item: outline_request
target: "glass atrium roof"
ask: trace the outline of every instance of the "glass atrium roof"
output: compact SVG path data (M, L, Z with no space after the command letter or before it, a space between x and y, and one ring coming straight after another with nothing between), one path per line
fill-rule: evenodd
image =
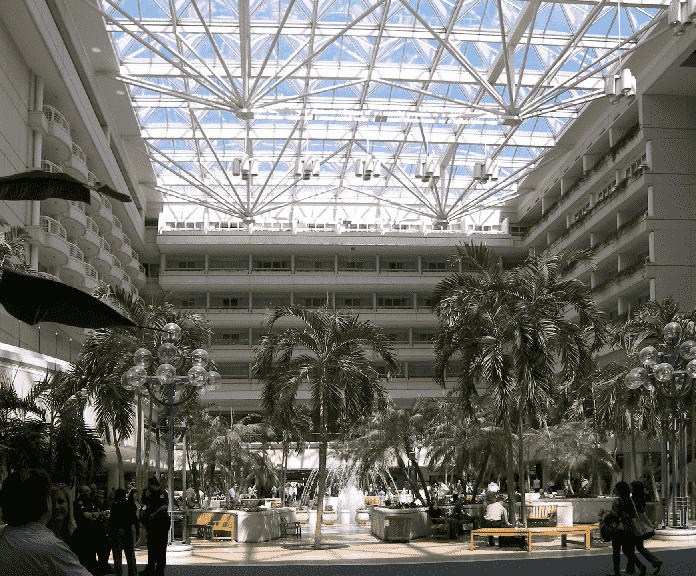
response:
M621 58L632 51L666 9L665 0L600 1L408 0L99 0L121 62L120 78L130 86L131 97L165 200L194 202L245 221L262 220L452 221L516 196L518 181L552 145L563 127L587 102L604 96L604 74L617 72Z

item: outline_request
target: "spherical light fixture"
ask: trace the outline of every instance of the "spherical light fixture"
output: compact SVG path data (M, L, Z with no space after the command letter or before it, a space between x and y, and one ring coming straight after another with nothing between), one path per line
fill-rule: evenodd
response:
M659 358L659 354L656 348L651 346L647 346L640 351L639 356L639 361L645 366L653 366L657 364Z

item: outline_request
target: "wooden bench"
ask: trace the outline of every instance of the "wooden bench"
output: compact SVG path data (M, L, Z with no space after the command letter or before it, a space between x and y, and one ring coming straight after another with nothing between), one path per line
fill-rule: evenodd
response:
M576 526L560 527L556 526L552 527L533 527L527 528L528 534L528 551L531 551L531 540L532 535L542 535L561 536L561 545L565 547L567 544L567 534L576 534L584 536L585 540L585 549L590 549L591 545L591 530L597 526L589 525L574 525Z
M216 538L215 532L221 532L229 534L229 536L217 536L217 539L233 539L235 515L233 514L223 514L221 518L214 522L211 527L211 540L215 540Z
M502 528L481 528L476 530L472 530L471 537L470 549L474 550L474 536L527 536L527 549L530 553L532 549L532 535L542 535L561 536L561 546L567 546L567 534L576 534L585 536L585 548L590 550L591 532L597 526L593 525L577 525L566 527L540 527L516 528L512 527Z
M528 547L529 545L528 528L501 527L497 527L495 528L481 528L471 531L470 550L474 550L474 536L527 536Z
M202 531L204 539L212 540L212 525L213 513L203 513L198 516L195 523L187 525L188 533L188 537L191 537L191 531L195 530L197 538Z

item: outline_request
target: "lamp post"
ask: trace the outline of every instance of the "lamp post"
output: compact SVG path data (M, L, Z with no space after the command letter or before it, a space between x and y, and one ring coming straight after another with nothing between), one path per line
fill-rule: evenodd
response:
M145 348L139 348L134 354L134 366L124 373L121 381L124 388L139 393L147 392L155 403L165 408L167 414L168 430L167 454L168 484L168 509L170 517L170 533L169 542L172 543L174 531L173 502L174 450L174 419L180 406L190 400L198 389L202 393L216 389L221 381L221 375L215 371L205 371L209 361L208 351L201 349L193 350L189 356L184 355L177 346L181 342L182 330L176 323L167 323L161 331L161 343L157 352L159 363L153 376L147 373L153 362L153 353ZM185 377L177 375L178 370L184 368L187 363L191 365ZM186 541L186 516L184 515L183 535L182 540Z
M663 518L662 527L677 527L677 508L682 514L681 528L690 528L688 512L686 413L681 406L681 401L688 393L696 376L696 342L689 340L682 341L682 326L677 322L670 322L663 327L663 336L667 352L662 352L651 346L644 347L639 354L639 359L643 367L633 368L627 375L625 381L628 389L637 389L642 386L649 391L655 390L666 402L661 417L662 433L661 446L662 450L661 467L661 496L663 508ZM688 331L693 334L693 323L689 321ZM670 505L672 510L670 524Z

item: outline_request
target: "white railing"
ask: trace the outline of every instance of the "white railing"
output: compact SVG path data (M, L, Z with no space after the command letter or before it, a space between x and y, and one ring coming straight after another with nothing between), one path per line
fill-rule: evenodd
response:
M112 211L112 204L109 199L102 194L100 194L100 199L103 207L107 208L110 211Z
M88 170L87 181L88 185L93 188L95 188L98 182L98 180L96 176L93 172L89 171Z
M123 273L124 281L129 283L130 285L131 281L129 275L124 271Z
M47 216L40 216L40 222L41 228L43 232L59 236L64 239L67 239L67 234L65 228L56 220Z
M131 251L131 256L134 260L139 261L139 256L137 252L131 247L130 253Z
M71 258L74 258L83 262L84 262L84 257L83 253L80 249L79 247L72 243L68 242L69 248L69 254Z
M98 226L94 221L93 219L88 216L86 216L86 224L87 230L91 231L98 236L99 236L99 230Z
M113 260L113 266L121 270L123 269L121 262L117 259L119 258L114 257Z
M99 240L100 249L105 251L110 254L111 254L111 247L109 243L102 237L100 237Z
M115 216L114 215L113 220L114 225L118 230L122 231L123 229L121 221Z
M124 234L123 237L123 243L129 247L133 246L128 236ZM116 221L116 218L115 219Z
M86 155L82 150L77 144L73 142L72 145L72 156L76 157L84 163L86 164L87 160Z
M59 166L52 162L45 159L41 161L41 170L46 172L55 173L62 173L63 171Z
M76 201L72 201L72 199L69 203L80 211L80 212L84 214L85 212L85 204L84 202Z
M84 262L86 276L90 277L97 281L99 280L97 271L96 270L91 264Z
M49 122L53 122L61 126L69 133L70 131L70 127L69 123L61 113L51 106L47 105L43 105L43 113Z

